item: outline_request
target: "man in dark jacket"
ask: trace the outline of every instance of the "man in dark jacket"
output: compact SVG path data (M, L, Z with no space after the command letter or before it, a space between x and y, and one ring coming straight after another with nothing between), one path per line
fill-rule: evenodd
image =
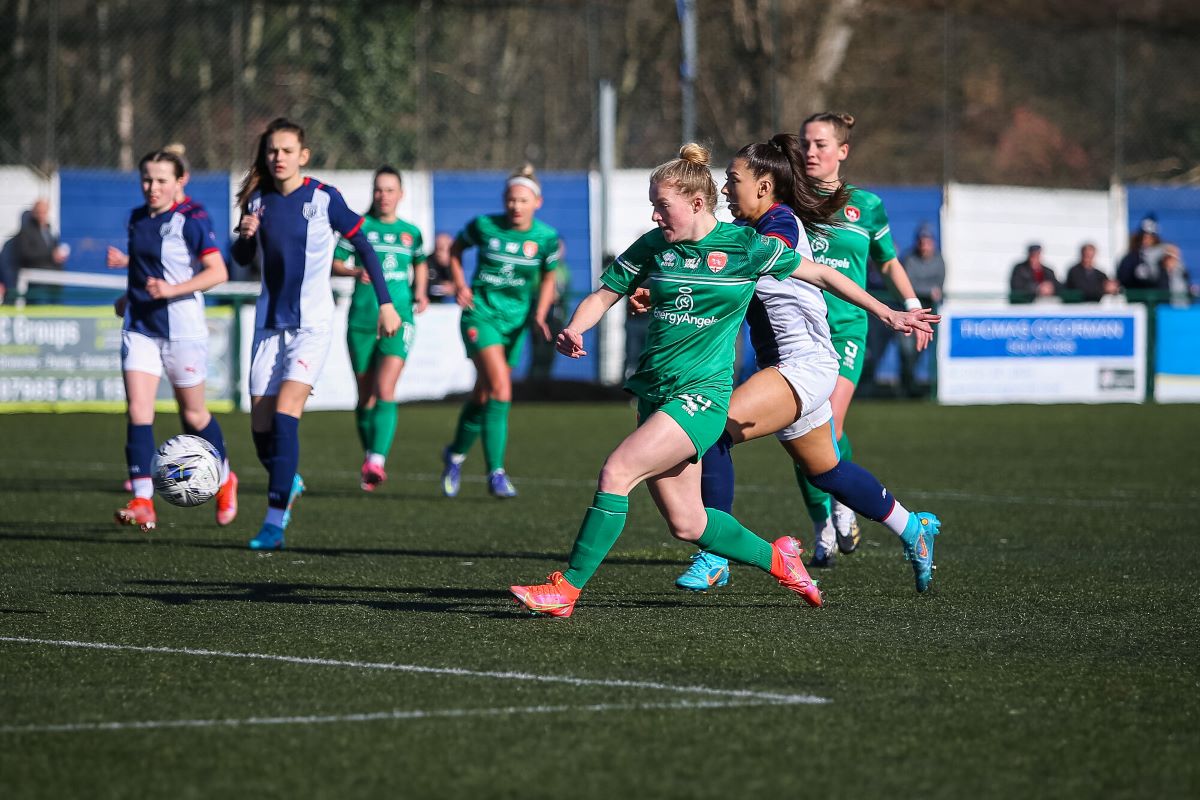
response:
M1108 294L1115 294L1119 292L1119 285L1095 266L1096 247L1090 243L1085 243L1080 249L1080 261L1071 267L1068 273L1065 288L1075 294L1074 298L1086 302L1097 302Z
M1026 260L1014 265L1010 279L1011 302L1031 302L1036 298L1058 295L1061 286L1052 269L1041 262L1042 246L1035 243L1028 246Z
M58 237L51 230L49 222L50 211L48 201L40 198L34 204L29 213L23 220L21 228L15 240L15 265L11 279L14 285L22 269L62 269L67 259L68 249L59 243ZM57 288L49 299L53 302L58 298Z

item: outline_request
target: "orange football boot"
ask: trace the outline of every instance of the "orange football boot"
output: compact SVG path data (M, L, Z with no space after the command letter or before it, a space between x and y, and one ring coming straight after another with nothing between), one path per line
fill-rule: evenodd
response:
M232 523L236 518L238 511L237 491L238 487L238 478L231 469L226 480L219 489L216 495L216 520L218 525L226 526Z
M803 550L795 538L785 535L774 542L771 574L786 588L802 596L811 607L820 607L823 603L822 595L808 573L800 557Z
M575 603L581 592L565 580L561 572L555 572L548 576L549 583L529 586L511 586L510 591L518 601L533 612L562 618L571 617Z
M133 498L122 508L117 510L114 515L114 519L117 524L130 525L137 525L144 533L156 528L156 513L151 498Z

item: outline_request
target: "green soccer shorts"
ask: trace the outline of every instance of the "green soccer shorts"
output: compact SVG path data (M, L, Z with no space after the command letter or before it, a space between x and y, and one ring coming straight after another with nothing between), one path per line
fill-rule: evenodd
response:
M682 393L663 402L654 402L639 397L638 404L638 425L643 424L656 410L665 413L683 429L696 448L696 455L689 460L697 463L712 445L716 443L724 431L728 413L729 393L712 393L701 390L692 393Z
M400 328L394 336L378 338L375 329L347 329L347 341L350 360L353 371L358 375L370 370L377 357L394 356L407 360L415 332L415 324L402 320Z

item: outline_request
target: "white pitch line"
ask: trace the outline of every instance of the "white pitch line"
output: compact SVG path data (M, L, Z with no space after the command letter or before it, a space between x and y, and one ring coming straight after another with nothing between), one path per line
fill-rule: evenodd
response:
M453 718L508 716L526 714L599 713L619 711L700 710L793 705L798 703L775 701L678 701L669 703L558 705L464 709L399 710L353 714L205 719L156 720L111 722L17 725L0 726L0 734L64 733L106 731L262 726L271 725L302 725Z
M579 687L590 686L661 691L758 701L770 703L805 704L822 704L830 702L827 698L803 694L786 694L746 690L720 689L710 687L667 684L658 682L615 679L595 679L505 671L481 671L450 667L434 667L384 662L369 662L269 654L222 651L203 649L128 645L107 643L0 636L0 642L98 650L257 660L295 664L461 677L562 684Z

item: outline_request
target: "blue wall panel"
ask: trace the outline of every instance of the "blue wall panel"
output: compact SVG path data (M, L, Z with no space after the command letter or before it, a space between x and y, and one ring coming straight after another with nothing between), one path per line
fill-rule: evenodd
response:
M895 186L876 187L865 187L882 198L889 219L892 236L897 252L901 256L914 246L917 231L923 223L933 227L940 248L941 243L940 217L943 195L941 186L917 187Z
M131 209L144 203L138 173L101 170L64 169L60 173L61 237L72 249L68 270L75 271L106 273L105 252L109 244L127 250L127 223ZM227 245L231 234L229 199L229 176L224 173L198 173L191 176L187 189L188 194L206 207L219 241Z
M1127 192L1129 230L1133 230L1145 215L1152 213L1158 218L1160 235L1163 241L1177 244L1181 249L1193 283L1200 281L1200 189L1188 187L1166 187L1128 186ZM1123 250L1117 259L1124 255Z
M538 175L543 190L544 204L537 217L557 229L566 247L566 262L571 270L567 314L591 289L590 240L590 197L587 173L548 173ZM437 231L457 234L475 215L503 213L503 195L507 174L498 172L436 172L433 177L434 222ZM554 358L552 376L558 379L594 381L598 375L597 336L595 330L584 337L589 356L575 361L558 356ZM464 254L464 266L469 281L477 264L473 248ZM526 376L530 362L530 349L527 345L516 372L518 376Z

